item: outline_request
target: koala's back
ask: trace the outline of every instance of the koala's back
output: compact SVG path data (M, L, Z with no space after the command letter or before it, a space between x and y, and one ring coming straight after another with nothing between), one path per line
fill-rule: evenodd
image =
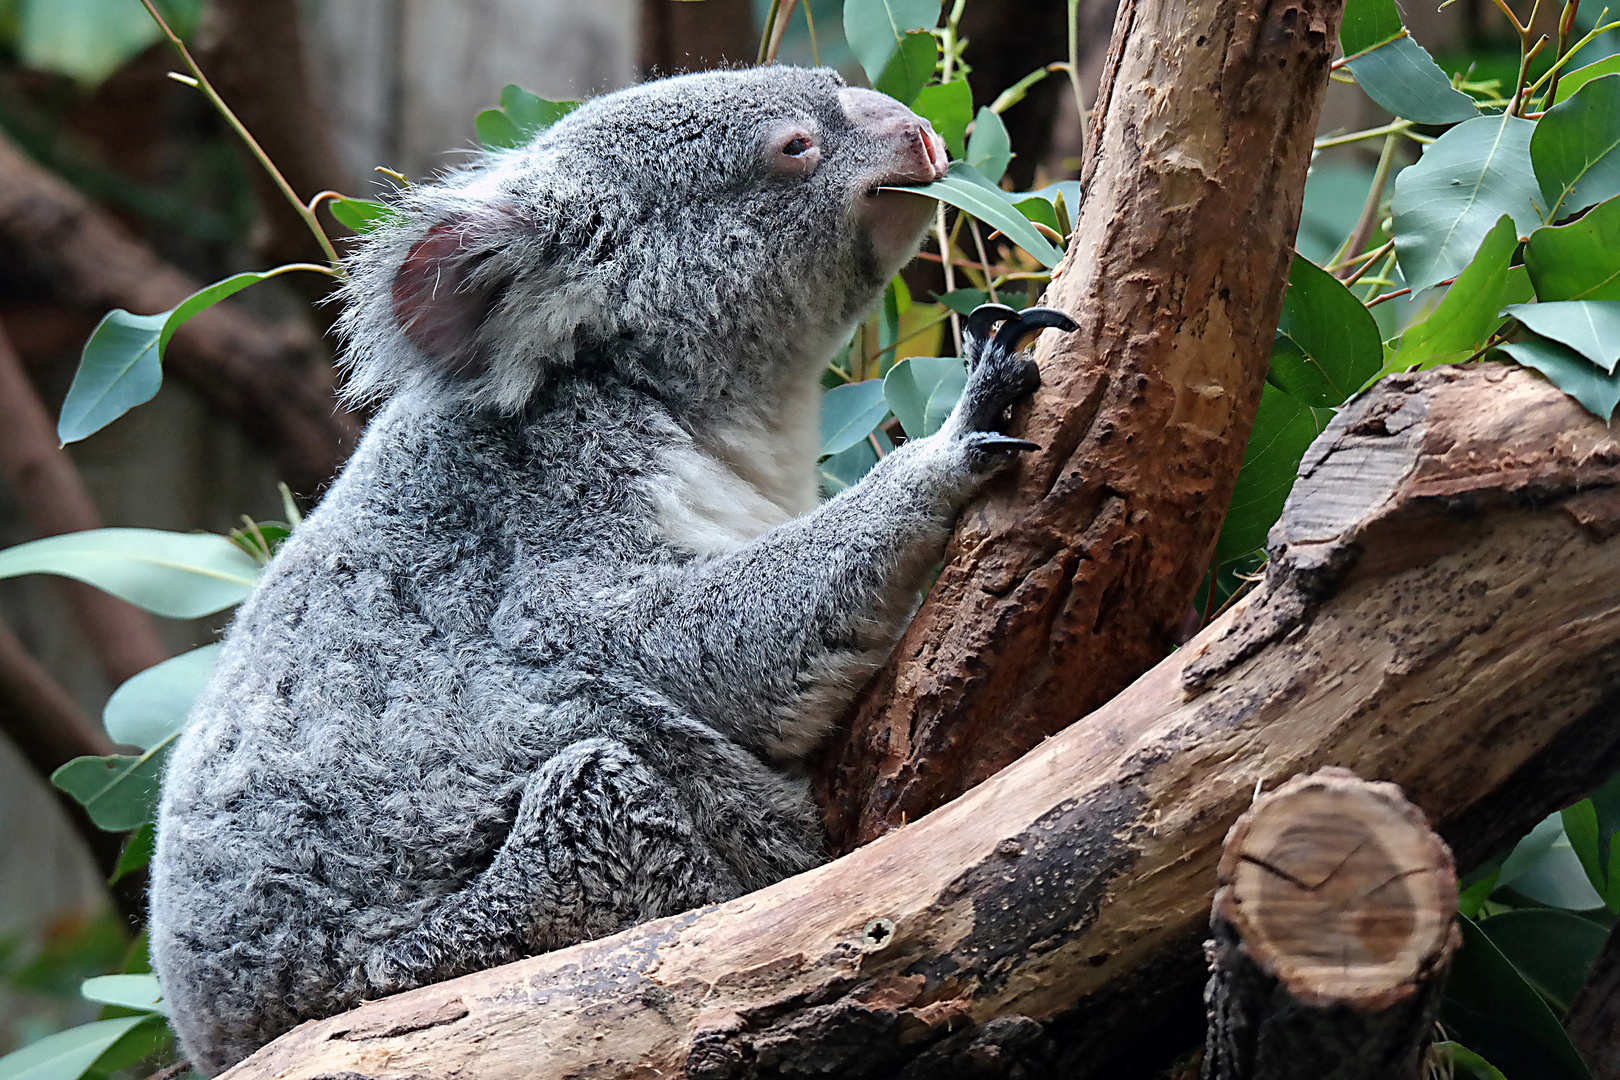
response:
M563 749L609 739L678 789L697 759L704 761L703 789L680 801L700 832L711 823L723 849L726 813L778 813L802 842L776 852L738 852L724 893L763 884L816 862L819 838L804 787L682 712L623 658L626 627L614 623L612 598L627 577L685 557L662 546L643 486L662 420L656 408L575 385L539 414L510 419L423 415L418 402L400 399L378 420L345 476L288 543L230 630L218 668L166 770L153 881L153 957L193 1061L211 1072L298 1023L398 988L373 978L378 952L475 880L510 831L526 781Z

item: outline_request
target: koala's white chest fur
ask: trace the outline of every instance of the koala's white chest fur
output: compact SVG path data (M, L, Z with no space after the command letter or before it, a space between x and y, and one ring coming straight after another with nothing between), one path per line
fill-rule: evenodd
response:
M669 543L703 555L735 548L787 520L814 509L820 500L815 460L819 436L819 385L809 381L789 392L773 422L763 416L748 416L699 440L685 439L662 455L662 469L652 489L660 527Z

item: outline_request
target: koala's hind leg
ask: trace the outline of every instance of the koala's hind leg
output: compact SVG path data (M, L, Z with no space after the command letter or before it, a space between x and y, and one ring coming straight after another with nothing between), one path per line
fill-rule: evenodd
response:
M691 817L667 783L621 742L601 737L576 741L548 760L526 785L510 832L491 866L464 890L449 897L421 924L384 945L367 964L366 979L377 995L397 992L609 934L636 923L734 897L743 891L732 872L696 833Z

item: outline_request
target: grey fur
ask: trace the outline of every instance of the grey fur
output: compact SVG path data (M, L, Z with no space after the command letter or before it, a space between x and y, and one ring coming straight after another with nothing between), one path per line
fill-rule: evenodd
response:
M281 551L229 629L217 671L165 771L152 880L151 951L186 1054L212 1075L304 1019L757 889L823 860L819 821L795 762L811 751L896 640L961 505L1018 444L993 432L1006 405L1034 389L1033 366L1007 349L981 347L962 405L939 434L901 446L852 489L816 507L816 381L831 353L917 244L927 212L863 218L869 188L930 147L862 115L833 72L773 68L677 78L596 99L520 150L495 154L401 199L401 218L353 257L344 324L355 392L387 400L343 474ZM808 177L782 175L772 140L809 131L822 158Z

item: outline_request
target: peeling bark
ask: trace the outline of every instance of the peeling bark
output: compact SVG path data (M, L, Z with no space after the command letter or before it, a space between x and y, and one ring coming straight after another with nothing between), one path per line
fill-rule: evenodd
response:
M1391 379L1350 405L1319 440L1273 545L1273 573L1258 591L1099 710L946 807L831 864L728 903L639 926L621 934L387 999L291 1032L226 1074L237 1080L259 1077L664 1077L1028 1075L1035 1068L1072 1078L1143 1076L1191 1046L1202 1032L1200 952L1224 835L1262 787L1331 763L1401 786L1468 866L1620 766L1620 476L1620 442L1569 399L1526 370L1474 366Z
M1193 5L1127 0L1120 5L1087 145L1086 194L1066 256L1043 301L1073 316L1080 331L1037 347L1044 385L1014 423L1014 432L1043 446L1005 483L963 514L941 575L889 663L869 687L849 734L830 749L819 780L831 834L842 851L916 818L982 780L1103 703L1168 653L1211 558L1260 397L1295 237L1309 156L1342 10L1340 0L1218 0Z

